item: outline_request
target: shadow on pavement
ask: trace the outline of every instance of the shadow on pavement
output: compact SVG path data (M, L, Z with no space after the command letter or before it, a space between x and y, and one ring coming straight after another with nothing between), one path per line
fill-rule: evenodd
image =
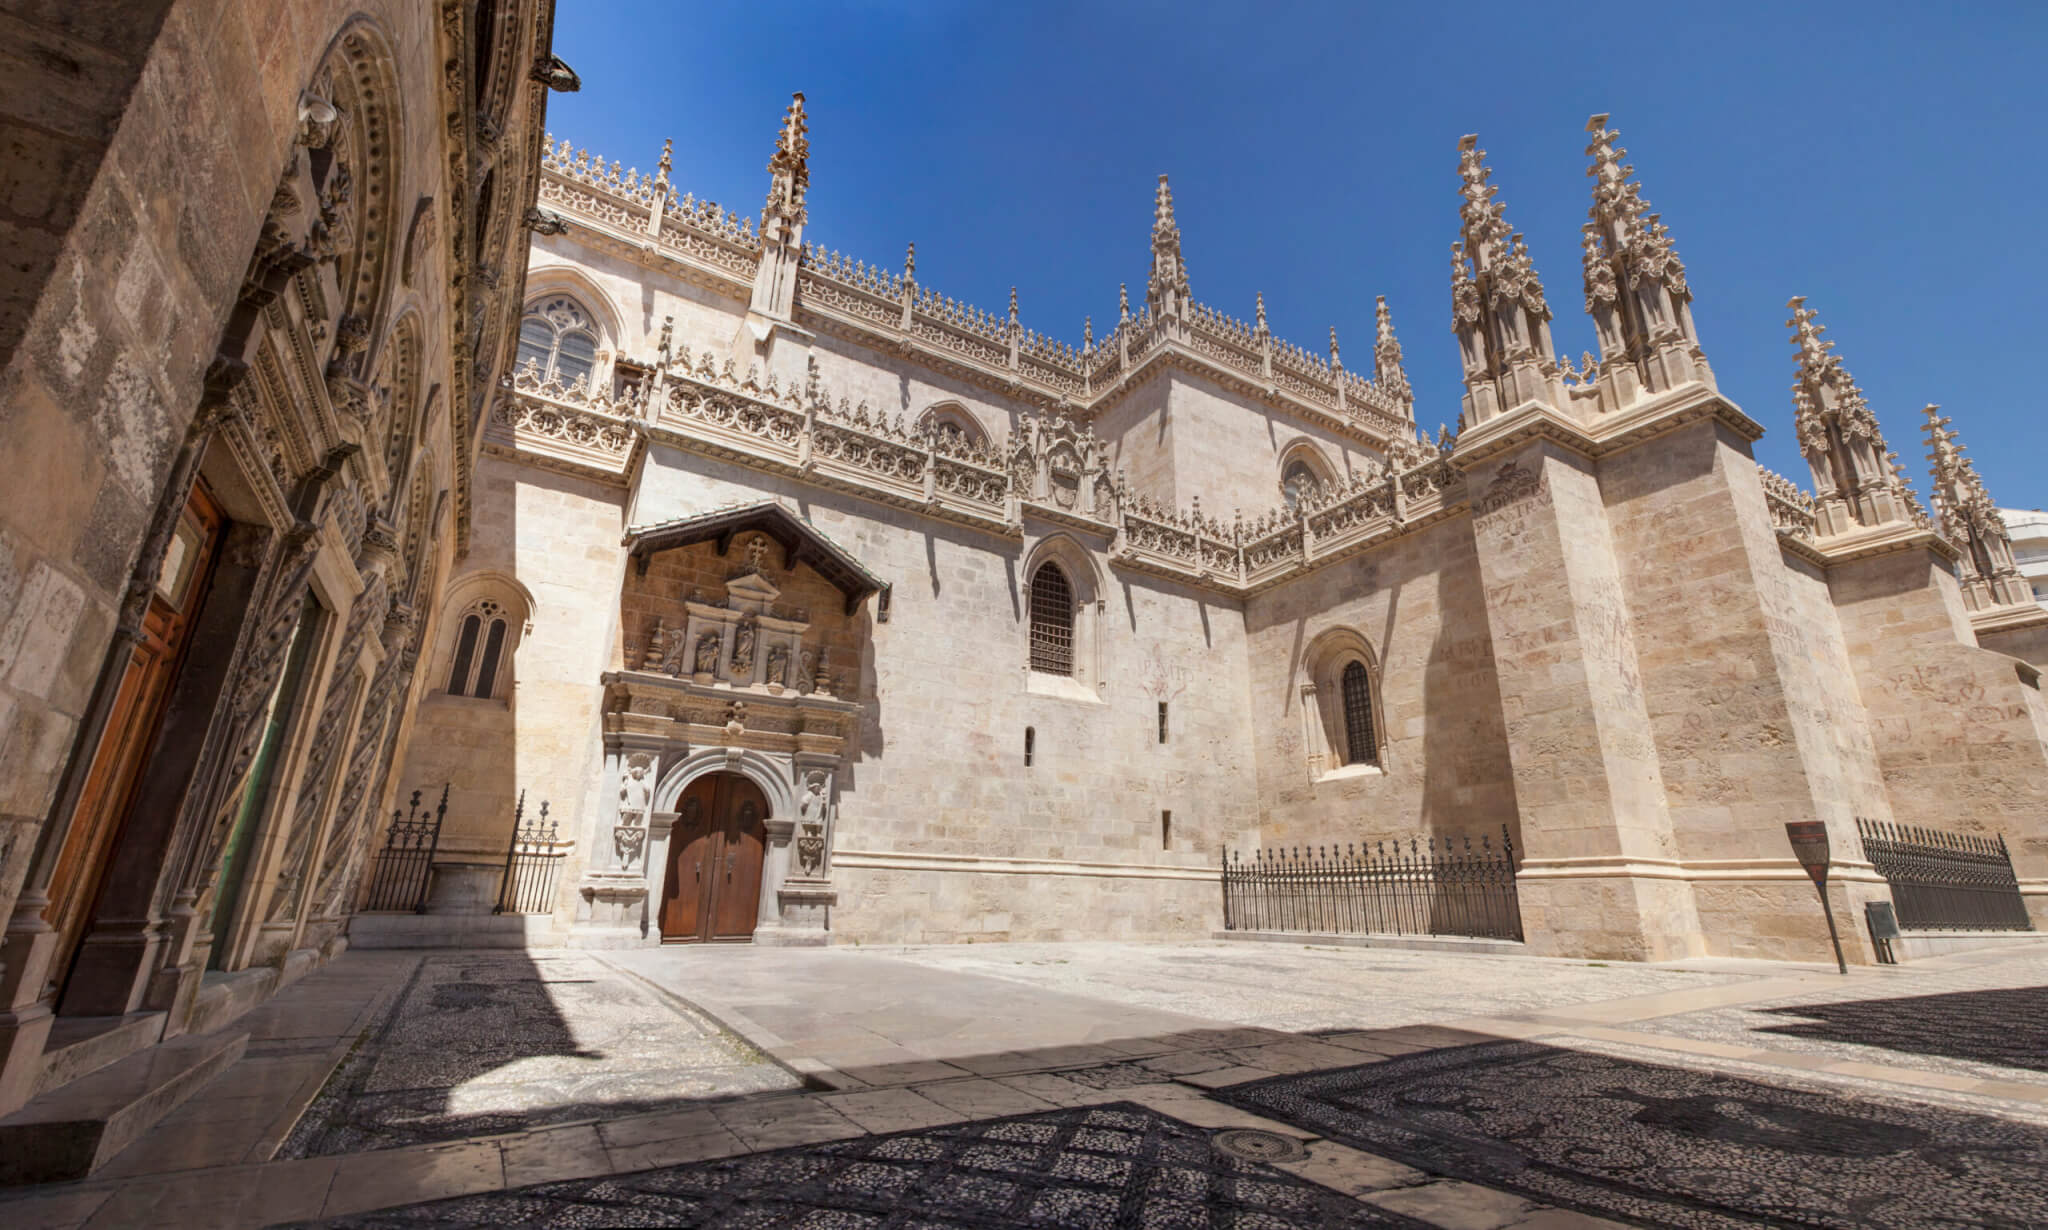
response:
M1805 1019L1760 1028L1758 1032L1874 1047L1894 1051L1973 1061L2018 1069L2048 1072L2048 986L1955 992L1933 995L1774 1007L1761 1012Z

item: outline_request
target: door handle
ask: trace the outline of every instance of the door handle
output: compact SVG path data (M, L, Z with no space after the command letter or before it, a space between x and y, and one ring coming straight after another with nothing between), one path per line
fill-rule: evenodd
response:
M701 883L703 863L700 859L695 866L695 878Z

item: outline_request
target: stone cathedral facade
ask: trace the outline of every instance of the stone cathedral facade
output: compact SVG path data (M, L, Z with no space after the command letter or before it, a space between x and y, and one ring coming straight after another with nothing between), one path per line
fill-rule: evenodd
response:
M494 884L518 798L549 800L567 872L535 942L895 942L1204 935L1219 923L1222 850L1439 835L1513 839L1524 928L1532 952L1593 957L1825 957L1828 929L1784 825L1824 822L1837 859L1828 897L1854 960L1873 959L1861 905L1888 892L1858 844L1858 819L2006 836L2036 920L2048 918L2048 615L2025 592L1995 507L1939 413L1927 410L1934 512L1919 505L1866 399L1803 302L1792 302L1789 425L1811 465L1810 487L1759 469L1750 451L1765 425L1719 393L1673 236L1644 200L1604 115L1588 124L1592 198L1583 232L1583 299L1601 350L1574 363L1551 344L1554 307L1470 137L1460 144L1449 313L1466 388L1455 433L1424 434L1386 303L1367 360L1295 345L1197 300L1165 176L1158 181L1148 281L1075 348L1024 326L1016 299L994 314L952 300L921 280L912 249L898 268L841 257L807 234L808 128L800 94L783 119L760 212L700 202L675 182L667 149L650 176L547 141L514 370L492 403L473 485L471 539L422 653L428 678L406 747L403 790L452 788L437 874Z
M242 1052L226 1024L343 948L426 679L418 668L449 588L479 538L474 460L515 346L547 93L577 84L552 51L552 0L132 0L9 7L8 32L24 55L0 109L8 140L0 171L8 260L0 276L0 910L0 1117L39 1095L80 1097L46 1121L0 1123L0 1182L21 1182L31 1158L63 1152L64 1124L119 1120L131 1134ZM109 1128L90 1163L126 1143Z

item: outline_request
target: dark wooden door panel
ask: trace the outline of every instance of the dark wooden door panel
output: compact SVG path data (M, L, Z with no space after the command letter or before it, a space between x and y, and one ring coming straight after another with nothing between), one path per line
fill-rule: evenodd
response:
M720 773L701 777L685 788L672 834L660 916L662 938L668 942L741 941L752 938L758 908L765 843L766 799L758 787L741 775Z
M766 803L760 789L747 779L735 775L729 778L723 816L712 938L722 940L750 939L755 929L764 850Z
M716 778L704 777L690 783L679 803L677 819L671 833L669 859L660 916L661 934L665 940L692 940L702 938L712 882L711 861L718 834L715 825Z

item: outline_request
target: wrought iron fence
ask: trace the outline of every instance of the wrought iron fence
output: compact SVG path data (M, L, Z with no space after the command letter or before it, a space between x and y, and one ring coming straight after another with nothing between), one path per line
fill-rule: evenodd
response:
M1512 843L1504 825L1502 846L1495 848L1488 837L1429 837L1359 846L1256 851L1251 861L1225 854L1223 876L1225 929L1369 934L1434 935L1522 940Z
M554 891L559 868L567 850L558 845L556 826L548 817L549 802L542 801L537 816L530 822L523 820L524 790L516 803L512 839L509 845L498 900L493 913L539 914L552 912L554 905Z
M1911 929L2032 930L2003 836L1987 837L1857 819L1857 826L1865 852L1890 887L1900 927Z
M377 856L369 881L364 911L401 911L424 913L431 880L431 870L448 801L448 787L445 783L438 805L432 811L421 811L421 790L413 791L408 812L402 813L396 808L382 849Z

